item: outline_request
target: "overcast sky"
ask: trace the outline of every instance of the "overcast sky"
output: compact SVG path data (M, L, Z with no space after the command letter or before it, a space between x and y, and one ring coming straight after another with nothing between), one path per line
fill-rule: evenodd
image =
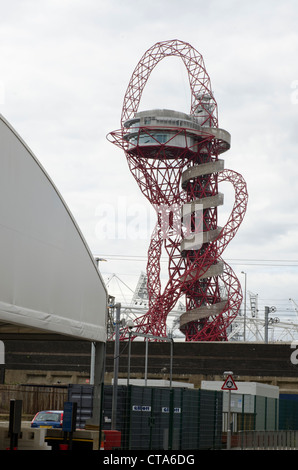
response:
M145 51L159 41L178 39L189 43L203 55L218 105L220 126L232 134L231 150L224 155L225 167L240 172L247 181L249 201L246 217L235 238L223 255L244 284L243 271L247 273L247 289L259 295L259 307L263 315L263 305L277 305L277 315L290 315L290 297L298 300L298 129L298 4L296 0L252 0L248 2L237 0L189 0L185 3L178 0L13 0L7 2L1 0L0 31L0 111L26 142L54 181L76 219L93 253L108 260L100 265L103 276L108 282L114 272L133 290L141 271L145 271L147 250L154 219L152 211L129 171L124 153L107 141L106 134L119 128L123 100L132 72ZM162 61L154 71L145 89L140 109L159 107L188 112L190 104L186 70L177 57ZM226 195L226 207L219 210L224 221L232 200L230 188L225 185L221 189ZM111 214L107 231L103 231L107 208Z

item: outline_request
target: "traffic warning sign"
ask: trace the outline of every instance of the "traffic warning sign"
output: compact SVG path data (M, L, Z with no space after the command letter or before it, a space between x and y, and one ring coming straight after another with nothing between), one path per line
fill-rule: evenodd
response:
M222 387L220 388L223 390L238 390L238 388L232 376L230 374L225 381Z

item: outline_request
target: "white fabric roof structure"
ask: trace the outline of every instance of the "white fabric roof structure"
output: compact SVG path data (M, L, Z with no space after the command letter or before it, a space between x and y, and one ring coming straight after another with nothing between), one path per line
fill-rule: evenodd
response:
M36 331L48 332L71 336L82 339L102 342L106 342L106 315L108 294L91 252L79 228L57 189L39 162L21 138L4 118L0 114L0 332L12 326L30 328Z

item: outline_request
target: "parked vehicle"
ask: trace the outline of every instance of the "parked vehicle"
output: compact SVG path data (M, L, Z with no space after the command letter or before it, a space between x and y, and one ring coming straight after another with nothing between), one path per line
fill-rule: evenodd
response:
M36 414L33 419L31 423L31 427L35 427L41 428L39 427L54 428L62 428L63 420L63 411L49 410L44 410L46 411L41 411Z

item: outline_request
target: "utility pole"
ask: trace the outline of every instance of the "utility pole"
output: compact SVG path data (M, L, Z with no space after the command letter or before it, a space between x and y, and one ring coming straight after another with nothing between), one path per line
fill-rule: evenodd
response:
M115 329L115 333L114 356L114 378L113 385L112 408L112 416L111 429L114 430L116 429L117 405L118 380L119 360L119 354L120 332L120 320L121 304L117 303L115 306L116 310Z

